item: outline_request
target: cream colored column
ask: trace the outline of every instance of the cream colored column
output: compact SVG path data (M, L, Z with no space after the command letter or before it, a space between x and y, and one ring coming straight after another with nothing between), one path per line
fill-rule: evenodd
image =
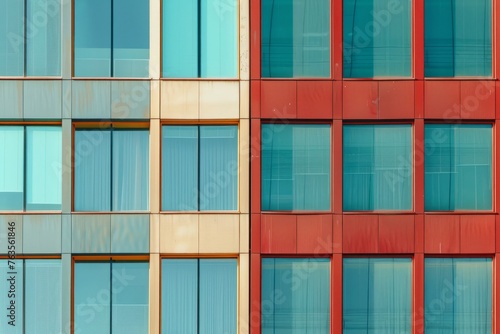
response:
M161 75L160 69L161 65L161 4L161 0L150 0L150 52L149 73L149 77L153 79L159 79Z
M239 47L240 53L240 57L239 61L240 65L240 80L249 80L250 61L249 52L250 54L249 47L250 32L249 5L249 0L240 0L240 43Z
M150 210L152 214L159 213L160 209L160 194L161 190L160 179L160 160L161 154L160 150L161 134L161 127L159 119L151 119L150 122Z
M161 301L160 296L160 281L161 277L160 268L160 254L151 254L149 263L150 267L149 276L149 334L156 334L160 333L160 305Z

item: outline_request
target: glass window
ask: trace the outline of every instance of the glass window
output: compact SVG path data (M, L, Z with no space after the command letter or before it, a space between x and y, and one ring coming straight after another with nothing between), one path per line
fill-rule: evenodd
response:
M201 126L167 125L163 127L162 152L162 210L182 211L231 210L237 210L238 188L238 127L234 125L211 125Z
M233 78L238 76L238 34L239 18L237 0L163 0L163 38L162 42L163 52L163 77L180 78Z
M87 334L104 333L144 334L148 333L149 303L149 264L145 262L76 262L74 266L74 319L75 333Z
M38 260L0 260L0 275L3 279L0 282L0 289L5 292L5 296L2 292L2 301L5 301L6 309L14 300L15 316L13 319L7 316L0 317L0 332L4 334L15 334L30 333L35 334L54 333L58 333L62 332L62 291L61 260ZM10 278L14 275L14 280L10 281L6 278ZM15 288L11 290L11 283L13 283ZM10 311L6 311L6 315L10 315Z
M61 71L61 6L60 1L46 0L26 0L20 1L0 0L0 45L0 76L59 76Z
M365 78L393 76L398 77L411 77L411 44L412 40L411 33L411 11L412 5L410 0L395 1L391 0L343 0L343 7L343 56L343 77L348 78Z
M412 333L411 325L412 317L412 275L411 271L412 261L408 258L377 259L371 258L344 258L343 263L343 333L347 334L364 333Z
M10 211L35 210L61 210L62 190L62 138L60 126L0 126L0 161L6 162L0 165L0 210Z
M93 129L79 129L75 131L74 161L75 179L75 211L131 211L148 210L149 204L149 131L145 129L121 129L114 128L101 130Z
M262 263L262 334L308 333L325 334L330 333L330 259L312 258L263 258Z
M261 36L262 64L262 77L330 77L330 0L262 0L262 32Z
M412 132L411 125L344 125L343 130L343 203L344 211L400 210L412 210Z
M217 333L237 334L237 259L162 259L162 334L193 333L207 334Z
M492 210L492 124L425 124L425 211L480 210Z
M492 0L446 0L425 0L425 76L432 77L477 76L491 76L492 72Z
M330 195L331 183L330 179L331 167L330 149L331 137L330 125L324 124L307 125L301 124L294 125L288 124L263 124L262 129L262 210L330 210Z
M122 0L118 1L106 0L75 0L74 46L74 75L80 77L147 77L149 72L149 0Z
M470 258L466 259L448 258L427 258L425 262L425 333L436 334L470 333L485 334L492 333L492 302L493 298L492 285L492 260L484 258Z

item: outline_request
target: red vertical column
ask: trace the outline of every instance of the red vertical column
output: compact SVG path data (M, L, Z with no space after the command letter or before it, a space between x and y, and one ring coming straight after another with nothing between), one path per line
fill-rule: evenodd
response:
M251 0L250 3L250 79L260 79L261 69L260 67L261 61L261 1L259 0Z
M414 78L419 79L424 79L424 0L414 0L413 3L413 43L413 72Z
M331 20L333 29L332 38L332 52L331 62L333 69L333 80L342 80L343 72L342 74L343 66L343 9L342 5L343 1L332 1Z

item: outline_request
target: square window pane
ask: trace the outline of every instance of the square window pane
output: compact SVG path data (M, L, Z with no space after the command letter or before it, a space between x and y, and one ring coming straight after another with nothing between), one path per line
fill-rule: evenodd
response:
M466 259L448 258L427 258L425 262L425 333L436 334L470 333L485 334L492 333L492 320L493 316L492 309L492 260L484 258L470 258Z
M300 125L278 124L263 124L262 129L262 210L280 211L285 210L330 210L330 160L330 125Z
M412 210L412 132L411 125L344 125L343 130L343 205L344 211L400 210Z
M24 30L24 1L0 0L0 23L0 76L24 76L24 43L25 39Z
M479 76L491 76L492 72L492 0L461 0L439 1L425 0L425 76L430 77Z
M0 164L0 210L23 210L24 204L24 195L23 191L24 185L24 127L20 126L0 126L0 161L5 162Z
M261 36L262 42L262 77L330 77L330 0L262 0L262 32Z
M343 77L348 78L365 78L393 76L398 77L411 77L411 44L412 40L411 29L411 14L412 2L408 0L395 1L381 0L343 0Z
M411 259L400 258L394 259L354 258L344 258L343 263L343 333L347 334L364 333L412 333L411 325L412 321L412 278L411 269L412 263Z
M426 124L425 130L425 211L480 210L491 210L492 206L492 125L488 124Z
M14 262L14 271L17 274L8 274L13 271L9 266L8 260L1 259L0 262L0 287L0 291L3 291L2 294L1 300L5 307L2 306L2 310L5 314L0 317L0 333L5 334L24 334L23 325L23 317L24 313L22 311L25 306L24 300L23 281L24 272L23 267L23 260L10 260L10 261ZM11 315L11 311L7 309L12 301L14 302L15 312L15 317L11 318L6 315ZM12 281L6 279L12 276L15 276ZM13 285L14 289L11 289L11 282ZM8 322L16 320L13 324ZM15 290L15 295L10 295Z
M263 258L262 263L262 334L312 333L323 334L330 333L330 263L329 259L311 258Z

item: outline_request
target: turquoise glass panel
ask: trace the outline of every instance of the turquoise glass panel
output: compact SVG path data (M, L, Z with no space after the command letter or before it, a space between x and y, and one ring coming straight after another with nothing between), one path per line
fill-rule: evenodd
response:
M0 0L0 23L0 76L24 76L24 71L25 34L24 29L24 1Z
M24 297L23 283L24 277L23 260L12 260L0 259L0 285L0 291L3 291L1 299L3 305L2 310L3 314L0 318L0 333L5 334L22 334L26 333L23 329L24 316L23 309L26 305ZM11 318L12 311L15 314ZM14 276L12 280L10 276ZM10 311L6 309L10 307ZM14 267L11 266L13 262Z
M24 204L24 155L24 127L20 126L0 126L0 161L6 162L0 164L0 210L23 210Z

